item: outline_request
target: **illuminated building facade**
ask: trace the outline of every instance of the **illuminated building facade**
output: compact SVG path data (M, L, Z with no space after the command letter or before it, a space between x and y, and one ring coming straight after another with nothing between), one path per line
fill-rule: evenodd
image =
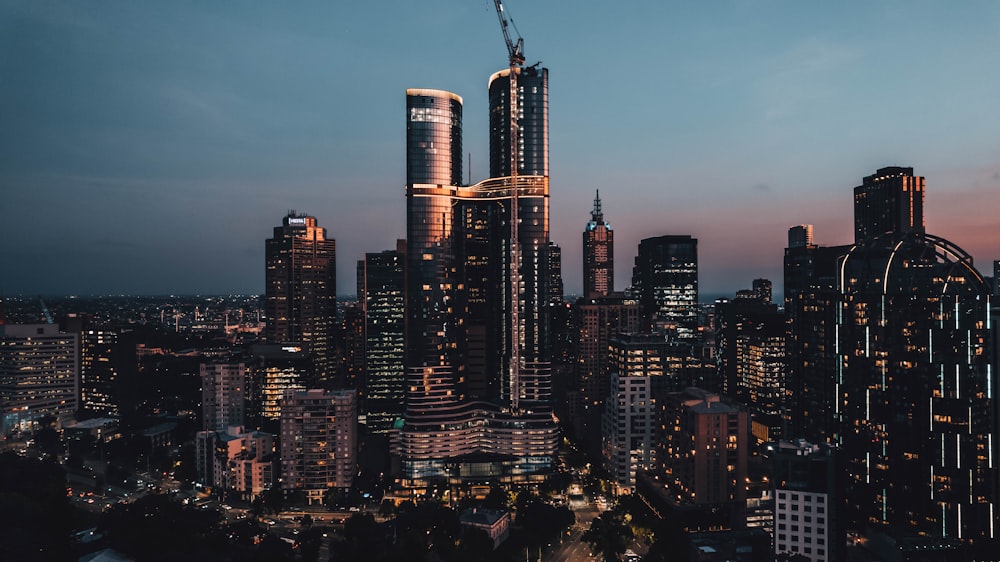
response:
M634 333L641 330L640 309L637 301L627 298L621 293L615 293L606 297L594 299L578 299L573 308L574 353L576 365L576 376L579 395L586 408L596 408L597 413L603 411L602 404L609 391L611 368L608 350L611 339L620 333Z
M855 245L829 249L795 242L786 250L785 267L793 427L808 437L837 444L843 452L846 496L852 498L846 516L849 526L898 537L928 536L963 540L996 539L998 515L997 414L995 366L996 336L991 317L992 297L988 283L974 267L972 257L947 240L925 233L923 214L924 181L908 168L882 168L855 189Z
M231 426L242 426L245 422L245 403L247 387L247 371L244 363L223 363L201 364L200 369L202 388L203 429L209 431L224 431Z
M327 381L335 375L336 365L334 359L332 336L336 321L336 240L326 238L326 230L318 225L315 217L293 212L284 217L281 226L275 228L273 238L266 240L265 249L266 264L264 309L266 317L265 336L268 343L279 344L298 344L305 348L314 364L314 373L319 381Z
M840 480L842 467L838 466L839 450L826 444L812 444L803 440L793 441L780 441L768 449L771 457L774 492L774 518L773 541L775 554L797 555L803 559L815 562L839 561L845 559L846 534L843 522L843 493Z
M958 538L995 538L997 516L997 468L994 464L997 442L996 382L992 371L993 339L990 316L991 298L986 283L973 266L971 256L944 239L914 232L896 236L882 236L857 245L841 259L839 280L842 299L836 325L839 334L835 381L840 433L848 474L848 493L857 509L852 522L877 528Z
M604 220L599 190L595 196L591 219L587 224L583 236L583 264L584 298L591 299L607 296L614 291L614 233L609 223Z
M519 175L515 184L507 177L489 179L472 186L461 186L461 97L441 90L407 89L407 216L406 331L404 363L406 368L406 413L398 428L398 446L404 482L417 484L429 480L501 477L528 478L552 466L558 442L558 430L551 412L551 369L547 357L552 344L545 340L551 268L540 258L548 245L548 177L540 175ZM510 366L512 347L510 275L510 204L516 188L518 198L521 272L518 343L523 365L516 379Z
M886 234L901 235L909 233L922 233L925 229L923 211L925 179L920 176L913 176L913 167L886 167L878 170L875 174L863 177L863 184L854 188L855 241L859 243Z
M280 417L280 404L286 390L304 390L308 381L312 379L313 363L304 349L297 345L258 344L251 347L253 360L248 384L252 385L250 391L250 402L249 411L251 419L258 425L266 421L277 421Z
M836 380L836 324L839 300L837 259L849 250L850 246L819 246L813 243L811 225L800 225L789 230L789 244L784 253L784 304L786 320L786 389L788 396L786 405L790 418L789 435L801 437L815 443L835 442L837 433Z
M0 416L0 431L4 434L16 430L32 429L33 424L45 416L53 416L62 424L68 421L77 410L79 365L78 358L79 336L75 333L61 333L56 324L0 324Z
M365 344L365 366L364 403L368 430L375 433L386 433L403 413L405 396L404 339L405 293L405 241L400 249L366 254L365 260L359 263L359 278L363 284L359 291L359 300L363 301L365 322L364 336Z
M356 467L356 444L357 408L356 393L352 390L286 390L281 403L281 419L280 448L282 489L300 489L304 491L309 504L323 501L324 495L330 487L345 489L352 485Z
M633 272L633 294L638 300L644 315L651 326L681 340L693 340L698 338L698 273L697 240L689 236L673 236L669 235L645 239L640 242Z
M721 515L719 523L732 528L741 528L745 526L749 418L748 412L731 403L722 400L719 395L696 388L688 388L684 392L668 394L661 409L662 439L657 456L664 472L665 479L681 505L699 506Z
M611 476L617 494L630 494L634 488L637 471L651 470L654 466L656 423L656 405L653 395L653 379L647 374L631 374L627 371L611 373L610 392L605 404L602 433L602 450L604 463Z
M114 388L119 375L119 334L113 330L97 328L85 328L80 331L80 392L81 408L107 416L117 417L119 411Z

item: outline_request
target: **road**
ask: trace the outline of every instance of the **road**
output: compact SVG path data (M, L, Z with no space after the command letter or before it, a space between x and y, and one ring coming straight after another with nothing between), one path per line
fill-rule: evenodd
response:
M593 501L585 500L583 501L570 501L569 505L576 517L576 522L570 530L570 534L564 538L562 544L557 546L554 550L544 553L543 558L544 562L582 562L592 560L590 545L585 542L581 541L582 534L589 528L593 519L598 516L600 512Z

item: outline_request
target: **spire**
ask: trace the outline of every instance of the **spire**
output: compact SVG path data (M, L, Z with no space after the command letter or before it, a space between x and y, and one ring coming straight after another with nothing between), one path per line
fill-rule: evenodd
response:
M594 206L592 212L592 220L596 223L603 222L603 215L600 197L599 196L599 188L595 193Z

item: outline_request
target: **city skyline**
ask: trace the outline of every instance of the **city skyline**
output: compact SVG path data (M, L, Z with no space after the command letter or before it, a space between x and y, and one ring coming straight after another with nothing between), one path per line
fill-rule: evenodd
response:
M488 76L505 67L505 52L490 3L437 2L347 7L312 4L298 11L256 2L231 9L187 3L141 7L122 2L55 6L19 1L0 7L0 72L11 78L0 87L0 103L10 108L0 135L0 253L7 264L0 294L263 293L263 244L275 219L293 208L316 217L338 242L338 275L350 280L359 257L391 247L405 231L405 138L400 126L406 87L450 90L464 98L466 179L476 182L488 176ZM927 179L927 228L970 251L983 273L1000 254L1000 231L986 210L1000 205L1000 116L993 110L1000 77L986 71L1000 55L1000 6L988 2L811 6L785 2L701 6L643 3L618 11L609 3L507 5L524 39L528 65L540 60L551 70L552 240L562 247L566 293L582 292L580 233L599 188L606 218L616 232L616 288L626 288L640 238L686 234L698 239L701 294L733 293L758 276L780 282L787 227L813 223L816 243L829 246L851 242L851 192L872 169L909 165Z

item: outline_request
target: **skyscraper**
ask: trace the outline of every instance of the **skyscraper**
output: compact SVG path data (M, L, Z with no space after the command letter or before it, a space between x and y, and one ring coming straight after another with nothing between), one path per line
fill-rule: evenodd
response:
M533 65L520 70L517 79L519 94L518 105L519 144L518 153L519 175L549 176L548 69ZM509 161L510 150L509 135L510 112L508 99L510 90L510 69L504 69L493 74L489 79L490 133L490 176L496 178L511 175Z
M649 324L681 340L691 340L697 338L698 322L698 275L697 240L689 236L668 236L646 238L640 242L633 272L633 291Z
M947 240L925 233L923 215L923 178L912 175L912 168L882 168L855 189L855 245L841 247L789 246L785 259L793 426L807 435L839 444L843 453L847 495L851 500L847 514L848 524L897 537L932 536L970 540L996 538L999 471L992 459L998 455L996 380L993 374L996 336L992 322L990 289L968 254Z
M404 481L418 484L453 474L529 477L552 464L559 434L551 414L551 372L547 357L551 349L545 329L551 291L551 253L546 260L543 255L548 249L548 177L535 175L492 178L471 186L461 186L461 97L441 90L407 89L407 191L406 410L398 441ZM518 196L520 268L511 267L512 246L511 203ZM521 276L516 295L510 292L515 271ZM512 357L521 356L520 369L511 369Z
M384 434L402 414L405 395L404 369L405 263L405 242L400 249L366 254L364 261L358 264L363 267L363 284L358 295L364 306L365 372L364 397L366 421L369 431Z
M318 225L317 218L292 211L283 218L282 226L275 227L273 238L266 240L265 251L266 266L265 289L266 340L273 344L296 343L304 347L315 365L315 375L320 382L330 380L335 374L332 336L336 321L336 240L326 238L326 230Z
M967 253L948 241L916 230L861 240L839 262L840 311L837 316L836 391L840 442L845 453L849 496L855 506L853 524L868 523L877 530L909 535L928 534L965 539L996 538L998 469L992 460L998 446L996 384L992 371L993 341L989 289ZM880 232L865 223L862 232Z
M835 324L840 300L837 279L837 262L839 257L847 253L851 246L818 246L813 243L811 224L789 228L789 245L784 254L784 302L786 321L786 388L788 393L787 408L790 418L789 436L803 437L814 443L832 442L836 439L837 409L835 400L837 375L835 358L837 333Z
M879 169L875 174L863 178L863 183L854 189L855 241L860 242L885 234L899 235L924 232L923 204L924 200L924 177L914 176L912 167L887 167Z
M583 264L584 298L591 299L609 295L614 289L614 233L609 223L604 220L601 202L598 191L595 196L591 219L588 223L583 234Z

